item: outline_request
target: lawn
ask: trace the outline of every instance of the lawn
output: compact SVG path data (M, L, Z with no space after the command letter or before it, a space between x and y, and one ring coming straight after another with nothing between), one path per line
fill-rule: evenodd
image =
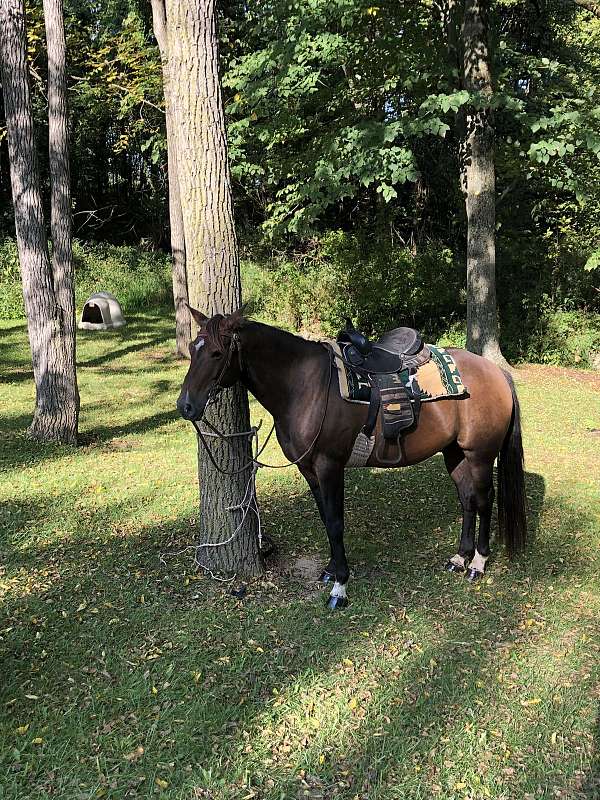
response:
M600 798L600 457L600 377L591 373L539 367L522 368L516 377L523 408L531 544L525 556L511 564L497 547L484 582L474 586L440 568L454 551L460 524L459 507L440 457L403 471L352 471L347 474L347 544L353 570L347 610L329 613L314 578L327 556L326 540L307 488L295 469L259 473L258 488L264 523L278 547L264 578L250 584L242 600L193 570L190 550L198 512L193 429L177 417L174 404L185 367L172 358L171 321L153 315L134 318L123 331L79 335L82 446L72 450L32 443L24 435L34 397L23 322L0 323L0 799L146 798L412 800ZM274 443L265 454L268 461L282 458ZM252 410L256 420L267 415L256 403Z

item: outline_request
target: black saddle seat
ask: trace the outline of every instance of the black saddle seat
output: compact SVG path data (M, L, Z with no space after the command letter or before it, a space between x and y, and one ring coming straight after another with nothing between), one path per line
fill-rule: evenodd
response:
M344 348L344 355L352 365L361 371L373 374L382 373L394 373L411 366L417 366L429 360L429 352L417 330L407 327L399 327L386 333L376 341L372 342L355 328L351 321L347 318L345 330L340 333L338 341L343 343L347 342L351 345Z

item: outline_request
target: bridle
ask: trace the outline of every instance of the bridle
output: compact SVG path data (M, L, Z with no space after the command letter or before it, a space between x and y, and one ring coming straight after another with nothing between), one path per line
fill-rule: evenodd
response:
M193 425L212 465L222 474L233 476L240 474L250 468L256 469L262 467L277 469L286 468L297 464L312 451L323 429L328 407L330 387L333 369L333 351L327 347L329 358L329 369L325 403L322 418L317 432L308 449L295 460L282 465L267 464L258 460L268 443L275 429L275 421L260 448L258 444L258 434L262 421L248 431L227 434L219 430L205 418L205 411L209 404L215 402L216 398L225 387L221 383L234 358L234 354L237 353L241 377L244 372L244 367L242 355L241 340L238 334L234 332L231 337L226 359L220 371L208 390L208 398L202 415L199 421L192 420ZM225 470L217 463L206 441L206 436L214 436L228 443L230 439L248 436L251 440L256 437L256 453L248 462L239 469L233 471ZM200 422L207 426L211 432L203 431L200 427Z
M234 332L231 336L230 344L227 353L227 357L220 371L209 389L208 398L208 402L214 399L225 387L221 385L221 381L231 365L234 354L237 350L240 373L243 373L243 366L241 350L241 343L238 334Z

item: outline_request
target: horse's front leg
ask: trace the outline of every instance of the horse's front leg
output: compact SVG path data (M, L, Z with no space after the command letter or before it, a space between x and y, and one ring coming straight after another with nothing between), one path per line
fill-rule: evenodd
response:
M315 473L303 465L299 465L299 470L307 482L315 501L323 525L327 528L326 519L319 481ZM319 578L321 582L326 583L335 582L335 575L333 561L332 558L323 570Z
M326 605L332 609L345 607L348 603L346 588L349 576L349 570L345 552L343 537L344 531L344 467L328 461L316 465L315 470L319 485L322 509L331 552L331 559L327 569L334 575L335 581Z

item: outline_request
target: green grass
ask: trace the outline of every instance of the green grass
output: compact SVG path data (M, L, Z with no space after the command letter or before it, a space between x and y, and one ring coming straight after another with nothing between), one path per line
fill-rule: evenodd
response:
M0 798L210 798L214 800L328 798L381 800L591 798L599 796L600 599L599 382L588 373L529 367L517 377L524 417L532 542L527 555L511 565L497 548L484 582L474 587L439 568L454 549L459 527L459 508L440 457L404 471L354 471L347 474L347 543L353 569L348 610L331 614L323 608L324 595L314 582L285 570L303 556L326 562L326 542L306 486L296 471L260 472L258 487L266 529L278 543L278 555L266 577L251 584L242 602L192 570L190 553L177 553L193 542L197 508L194 433L175 413L174 404L185 367L171 357L171 320L144 315L119 332L79 336L82 446L74 450L36 444L24 437L34 397L23 323L0 323ZM282 458L273 444L266 459ZM256 404L254 417L267 416Z

